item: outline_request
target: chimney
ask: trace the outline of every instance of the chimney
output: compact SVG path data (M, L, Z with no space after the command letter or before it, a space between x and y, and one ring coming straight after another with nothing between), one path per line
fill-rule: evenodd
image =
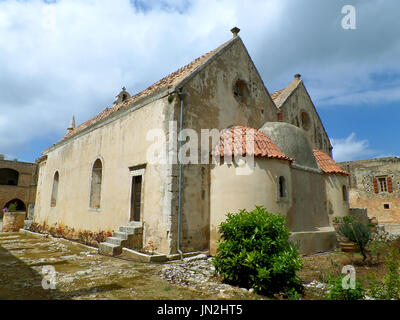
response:
M301 79L301 75L299 74L295 74L294 77L295 79L300 80Z
M76 127L75 122L75 117L73 116L69 126L67 129L69 133L70 132Z
M232 33L234 38L235 37L236 37L240 31L241 30L237 27L235 27L230 30Z

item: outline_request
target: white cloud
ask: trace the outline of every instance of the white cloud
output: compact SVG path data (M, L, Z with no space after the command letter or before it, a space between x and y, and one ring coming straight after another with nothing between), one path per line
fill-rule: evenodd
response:
M366 3L360 0L352 1L357 10L357 30L347 31L341 29L341 8L346 1L324 2L313 0L296 1L220 0L174 1L167 4L163 1L95 0L62 0L49 4L39 0L25 1L7 0L0 3L0 153L17 154L33 141L47 137L55 142L64 135L72 115L76 116L77 124L84 122L110 105L123 85L132 95L199 56L213 49L231 37L229 30L235 25L242 29L240 34L268 89L273 91L287 85L296 72L302 74L314 102L345 103L358 98L366 100L384 98L400 100L395 80L390 88L376 88L376 82L369 74L387 70L400 73L400 40L397 36L400 22L395 13L400 4L395 0ZM385 12L385 19L376 19L376 11ZM354 92L371 92L363 96L354 96ZM10 126L18 126L18 130L10 130ZM40 155L40 149L32 159Z
M347 137L343 139L339 139L333 138L331 141L333 148L333 157L336 162L358 160L372 155L376 152L370 148L368 140L356 140L356 134L353 132Z

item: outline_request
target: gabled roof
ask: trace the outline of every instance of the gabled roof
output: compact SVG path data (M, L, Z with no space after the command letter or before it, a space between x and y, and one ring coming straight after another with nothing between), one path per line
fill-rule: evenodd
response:
M227 156L242 155L240 156L253 155L256 157L275 158L285 160L292 162L295 159L292 159L283 154L267 135L254 128L242 126L235 126L227 129L220 137L220 141L214 148L212 155L217 156ZM254 150L247 152L246 147L246 140L250 138L254 141Z
M270 95L275 104L278 109L280 109L286 101L300 84L303 84L303 87L309 98L314 108L316 114L326 135L328 136L328 135L318 113L312 100L310 96L301 79L295 79L285 88L274 92Z
M237 36L232 38L215 49L194 60L188 64L163 78L147 88L128 99L109 108L104 109L100 114L78 126L66 134L62 140L68 139L87 128L95 124L120 110L129 108L134 103L143 100L153 93L168 88L175 88L180 85L183 81L188 79L201 67L206 65L213 57L232 44L241 38Z
M342 169L330 156L323 152L319 150L315 149L313 149L314 156L317 161L319 168L325 173L331 174L332 173L337 174L350 175L350 174Z
M275 104L279 109L291 94L298 86L302 81L302 80L297 79L293 81L285 88L277 91L271 94L271 98L272 98Z

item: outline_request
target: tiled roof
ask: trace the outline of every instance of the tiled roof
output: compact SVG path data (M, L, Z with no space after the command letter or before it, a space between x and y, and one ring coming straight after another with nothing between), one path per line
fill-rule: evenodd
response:
M271 95L270 93L271 98L275 101L279 96L285 89L286 88L273 92Z
M109 108L104 109L100 114L78 126L66 134L62 140L66 139L91 126L112 114L124 108L126 108L133 103L138 101L163 88L173 88L190 75L201 66L205 64L209 59L226 47L231 43L240 38L238 37L234 37L218 47L196 59L185 66L170 74L155 83L146 89L126 100Z
M302 81L297 79L293 81L285 88L277 91L276 91L270 95L274 102L277 107L280 108L286 100L297 87L301 82Z
M272 142L268 136L254 128L241 126L236 126L227 129L220 137L219 144L216 145L212 153L215 156L231 156L237 154L244 156L246 155L246 139L253 139L254 143L254 148L253 152L249 152L249 155L254 154L255 157L259 157L276 158L290 161L294 161L294 159L289 158L280 151L276 145Z
M313 149L314 155L320 169L325 173L335 173L339 174L350 175L350 174L342 169L330 156L323 152L319 150L315 149Z

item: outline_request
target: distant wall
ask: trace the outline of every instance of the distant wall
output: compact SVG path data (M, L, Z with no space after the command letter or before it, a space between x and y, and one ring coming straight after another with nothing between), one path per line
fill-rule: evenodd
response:
M350 187L349 196L350 206L357 208L367 208L369 218L376 217L379 223L400 224L400 158L394 157L388 157L365 160L337 163L344 169L352 174L348 179ZM379 178L384 178L386 182L386 191L381 189Z
M369 223L369 220L366 208L350 208L349 212L349 216L353 217L358 221L366 225Z
M37 175L38 166L34 163L23 162L4 160L0 160L0 169L10 169L14 170L18 172L18 185L10 185L0 184L0 209L4 208L7 203L12 200L17 199L21 200L24 204L27 211L34 206L36 197Z

